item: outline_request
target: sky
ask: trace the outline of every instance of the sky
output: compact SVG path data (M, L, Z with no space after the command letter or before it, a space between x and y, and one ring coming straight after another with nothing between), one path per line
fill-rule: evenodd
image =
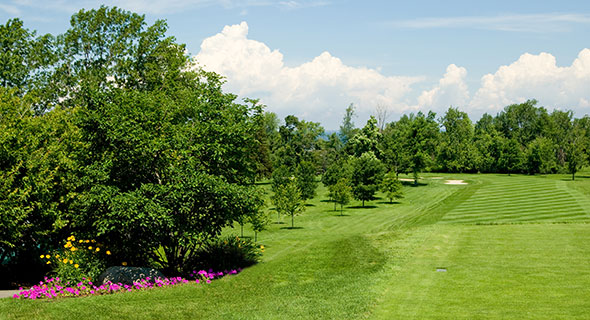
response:
M308 121L320 122L327 130L338 130L347 106L353 102L356 112L355 124L361 128L378 107L389 111L388 121L395 121L404 113L433 110L440 117L451 106L466 112L474 122L484 113L496 114L508 105L534 99L549 110L572 110L577 118L590 113L590 1L431 1L231 0L106 0L102 1L30 0L0 0L0 19L2 23L17 17L23 20L26 28L56 35L67 31L71 15L81 9L96 8L103 4L144 14L149 25L159 18L167 21L170 35L186 45L188 52L204 69L222 74L227 79L223 89L243 97L258 99L281 118L291 114Z

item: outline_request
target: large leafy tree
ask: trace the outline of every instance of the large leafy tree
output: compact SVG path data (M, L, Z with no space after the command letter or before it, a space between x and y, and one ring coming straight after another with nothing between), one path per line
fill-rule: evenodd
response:
M259 134L261 125L262 107L253 102L247 105L234 102L236 96L222 92L223 79L219 75L198 69L185 53L184 47L165 35L166 25L162 20L148 26L143 16L115 8L102 7L95 10L81 10L72 17L70 30L58 37L56 53L59 59L50 67L53 74L43 90L48 95L39 95L34 102L45 107L34 115L32 103L15 112L3 108L2 114L9 114L2 123L8 130L2 130L1 175L11 182L1 185L2 199L18 190L24 192L1 205L12 206L21 202L20 211L11 213L19 221L38 222L35 227L28 227L9 233L13 235L28 235L30 247L37 248L43 241L50 243L60 241L60 233L73 232L85 234L110 245L113 259L138 264L154 263L170 273L180 272L200 244L219 234L222 228L245 216L252 216L260 208L261 196L250 184L257 173L256 153L260 150ZM2 239L8 248L15 241ZM20 141L25 137L32 139L33 143ZM11 100L8 105L23 105ZM35 234L35 228L44 232Z
M474 133L474 128L469 118L465 112L462 112L455 108L450 107L441 119L441 124L444 129L441 133L438 156L439 163L443 170L449 172L458 172L471 171L475 166L474 162L475 158L476 150L473 143Z
M374 200L374 195L377 191L382 180L384 172L384 167L380 160L375 155L373 152L366 152L359 157L351 159L352 165L352 180L351 178L352 191L355 199L362 201L362 206L364 207L366 201Z
M410 117L410 128L406 132L405 143L404 148L407 148L409 152L409 168L413 175L415 183L416 185L417 183L419 173L425 169L433 163L435 155L436 145L438 141L439 131L438 126L435 120L435 113L429 111L428 115L418 112L414 117L413 113Z

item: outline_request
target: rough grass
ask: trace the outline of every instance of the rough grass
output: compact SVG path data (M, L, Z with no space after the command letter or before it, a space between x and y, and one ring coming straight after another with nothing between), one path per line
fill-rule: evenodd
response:
M441 318L585 318L589 314L590 262L590 225L585 224L588 220L590 180L579 176L574 182L564 180L567 176L542 177L483 175L433 175L444 179L423 179L419 186L404 185L405 198L392 205L383 198L367 203L368 208L359 208L360 203L352 203L341 216L326 199L326 190L321 187L304 215L295 218L296 229L284 229L288 224L271 223L270 230L259 234L259 242L267 247L263 261L235 276L216 281L208 286L187 285L150 291L52 301L30 301L0 300L0 318L62 319L67 318L116 318L129 319L154 318L221 319L370 319ZM464 179L469 185L443 185L445 179ZM436 267L446 267L448 272L436 272Z

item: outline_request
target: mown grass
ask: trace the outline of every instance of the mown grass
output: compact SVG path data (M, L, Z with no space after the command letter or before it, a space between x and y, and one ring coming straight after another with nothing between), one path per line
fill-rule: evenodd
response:
M564 180L567 176L542 177L486 175L445 175L429 174L420 186L405 185L406 197L398 203L389 204L384 198L368 203L369 208L358 208L361 203L352 203L341 216L326 199L326 190L321 187L304 215L295 218L296 229L284 229L288 224L271 224L270 229L259 235L259 242L267 247L263 261L235 276L216 281L208 286L190 285L140 292L52 301L30 301L0 300L0 318L62 319L67 318L116 318L129 319L152 318L227 319L350 319L373 318L381 319L430 318L584 318L589 314L590 260L588 209L590 179L580 178L573 182ZM444 179L429 179L429 176L469 180L470 185L444 185ZM437 267L447 268L447 272L436 272ZM475 225L480 223L497 225Z

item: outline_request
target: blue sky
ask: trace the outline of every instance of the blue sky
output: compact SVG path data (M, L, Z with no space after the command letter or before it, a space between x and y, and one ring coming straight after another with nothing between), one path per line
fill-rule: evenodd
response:
M70 15L81 8L95 8L102 4L115 5L146 15L147 20L167 19L170 34L186 45L189 51L204 68L221 73L228 78L225 89L245 97L258 98L281 117L291 114L313 121L321 122L327 129L337 129L347 104L354 103L357 108L357 125L362 126L378 105L386 107L395 121L402 113L433 110L441 115L451 104L467 112L475 121L485 112L495 114L508 104L535 98L546 108L573 109L578 117L590 112L590 5L589 1L403 1L351 1L305 0L270 1L266 0L162 0L148 1L130 0L110 1L20 0L0 0L0 17L3 22L10 18L20 17L27 27L42 33L60 34L67 29Z

